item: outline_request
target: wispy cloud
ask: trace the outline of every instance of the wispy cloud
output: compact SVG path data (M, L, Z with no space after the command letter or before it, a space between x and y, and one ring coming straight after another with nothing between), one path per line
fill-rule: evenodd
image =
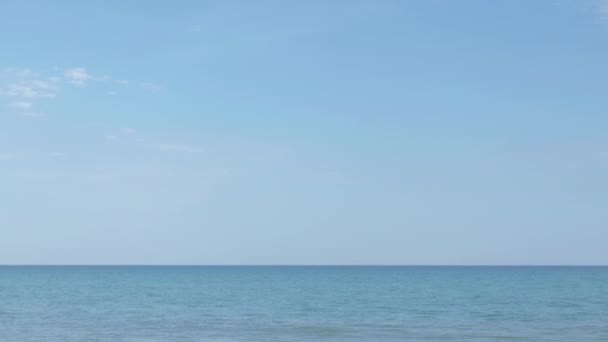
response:
M149 82L143 82L141 83L140 84L141 88L142 88L147 91L152 92L159 92L161 89L161 87L156 84Z
M10 68L0 69L0 100L5 97L6 101L2 105L8 106L23 116L43 116L45 113L37 112L32 112L33 108L38 108L38 102L44 100L48 100L57 98L61 90L67 85L83 88L92 82L101 83L107 83L108 87L119 85L125 86L129 84L129 81L125 79L115 79L109 75L96 75L90 72L84 67L75 67L64 69L55 67L50 75L44 75L26 68ZM147 82L140 83L141 89L150 92L157 92L162 89L158 84ZM103 93L108 96L114 96L118 94L113 88L106 88Z
M42 112L38 112L29 110L25 110L20 113L22 116L27 117L33 118L44 117L46 116L46 114Z
M62 158L67 156L67 153L65 152L52 152L48 153L48 156L52 158Z
M581 1L582 8L585 12L589 12L594 13L602 19L608 19L608 0L588 0L586 1Z
M65 70L64 75L64 79L69 83L76 86L80 87L84 87L90 82L94 81L99 82L109 82L113 80L112 76L108 75L94 75L89 72L86 68L82 67L73 67ZM117 81L115 83L120 83L125 80Z
M195 146L179 144L163 144L158 147L162 151L172 151L176 152L193 153L199 153L203 151L201 148Z
M8 99L8 106L19 111L22 115L29 116L34 116L30 111L36 102L40 100L56 99L60 89L59 85L50 78L46 78L29 69L8 68L0 71L0 96Z
M9 97L22 98L56 98L56 88L49 86L46 82L38 80L22 80L14 83L9 84L2 89L2 94Z
M115 128L108 132L104 136L104 140L114 142L119 141L134 141L135 134L138 132L137 129L130 127L123 127L117 129Z
M140 136L138 129L131 127L123 127L119 128L115 128L108 131L103 135L103 139L112 144L117 144L123 146L136 146L143 148L169 153L197 154L204 152L204 149L195 145L180 143L161 143L149 140L144 137Z
M15 101L17 102L12 102L8 105L11 107L20 109L25 110L29 109L32 107L32 103L31 102L21 101Z
M134 134L138 131L136 129L128 127L123 127L125 128L121 128L121 132L125 133L126 134Z
M4 80L4 84L0 84L0 95L12 98L19 99L53 98L57 97L58 87L42 77L28 69L18 69L11 68L3 70L1 79Z
M84 67L77 67L66 70L64 75L67 81L72 84L78 86L85 86L89 81L93 79L93 78Z
M3 160L12 160L19 159L23 158L23 154L19 153L0 152L0 161Z

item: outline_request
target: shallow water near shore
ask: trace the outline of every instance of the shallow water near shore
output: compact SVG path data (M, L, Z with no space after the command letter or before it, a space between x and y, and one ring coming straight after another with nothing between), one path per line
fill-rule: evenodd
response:
M345 267L286 266L261 267L239 266L95 266L8 266L0 268L0 341L13 342L110 341L376 341L608 341L608 267Z

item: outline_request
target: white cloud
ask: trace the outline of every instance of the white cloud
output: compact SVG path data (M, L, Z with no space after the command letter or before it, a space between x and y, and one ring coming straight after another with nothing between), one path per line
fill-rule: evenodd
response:
M47 83L47 82L36 79L18 79L0 88L0 94L8 97L33 99L36 98L55 98L58 88Z
M6 105L19 111L20 114L26 116L39 116L42 114L36 113L29 112L35 105L38 100L45 99L55 99L59 91L59 85L50 79L45 78L29 69L8 68L0 71L0 96L7 99Z
M65 70L64 75L64 79L69 83L73 85L81 87L86 86L89 82L93 81L102 82L113 82L113 77L109 75L94 75L89 72L86 68L82 67L74 67L69 69ZM119 80L115 82L120 83Z
M42 97L42 96L38 91L34 85L26 83L14 83L8 85L2 90L2 94L6 96L11 97L31 98Z
M145 90L151 92L159 92L161 89L161 87L153 83L147 82L143 82L139 85Z
M178 152L195 153L199 153L203 150L199 148L194 146L178 144L163 144L159 146L159 147L161 151L173 151Z
M85 86L87 82L94 78L89 74L85 68L77 67L66 70L65 77L69 83L78 86Z
M69 84L79 87L83 87L92 82L102 82L107 83L108 88L104 89L102 93L108 96L115 96L119 93L108 87L118 84L125 86L130 82L125 79L115 79L109 75L96 76L83 67L75 67L64 70L63 74L60 78L57 74L61 69L55 67L51 75L42 75L36 72L26 68L10 68L0 69L0 106L8 106L21 115L34 117L44 115L44 113L32 113L31 109L41 107L37 104L43 100L54 99L58 96L63 87ZM142 89L151 92L157 92L161 90L161 87L153 83L143 81L140 85ZM1 101L4 97L5 101Z

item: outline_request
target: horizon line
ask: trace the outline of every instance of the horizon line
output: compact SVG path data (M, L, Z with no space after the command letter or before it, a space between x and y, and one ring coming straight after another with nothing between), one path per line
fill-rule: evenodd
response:
M608 267L608 264L0 264L0 267Z

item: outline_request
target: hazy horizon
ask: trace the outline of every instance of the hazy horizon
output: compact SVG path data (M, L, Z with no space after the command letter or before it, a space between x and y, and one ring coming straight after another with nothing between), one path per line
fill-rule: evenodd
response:
M267 267L288 268L292 267L297 268L301 268L309 267L313 268L320 267L333 267L337 268L360 267L380 268L385 267L408 268L608 268L607 264L510 264L429 264L425 265L407 264L0 264L0 267L202 267L200 268L209 267L224 267L229 268L233 267L254 268L258 267L262 268Z

